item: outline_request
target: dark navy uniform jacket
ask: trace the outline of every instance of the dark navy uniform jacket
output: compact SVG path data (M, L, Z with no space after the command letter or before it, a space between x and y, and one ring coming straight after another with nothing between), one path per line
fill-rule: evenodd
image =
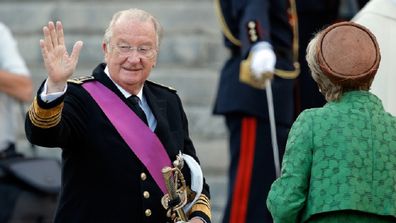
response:
M260 41L266 41L271 44L276 55L276 75L272 84L275 110L275 114L278 122L291 123L293 118L292 115L287 114L283 116L284 112L288 113L293 110L292 95L293 78L299 75L295 65L296 60L297 46L295 41L293 21L292 11L285 10L290 7L289 0L216 0L219 18L223 29L225 46L230 49L230 57L226 62L221 72L217 96L215 103L214 110L214 114L242 113L264 118L268 117L266 97L265 90L256 89L239 81L239 71L241 61L247 58L252 47L256 43ZM279 76L288 77L286 78L280 78Z
M66 94L52 102L46 104L38 97L33 104L26 120L26 134L29 141L35 144L47 147L62 147L62 188L58 207L55 219L55 223L102 223L109 223L144 222L149 223L170 222L161 203L162 192L145 167L130 149L100 108L85 89L80 84L69 84ZM186 116L183 110L180 99L174 90L146 81L143 92L157 121L157 126L155 133L162 143L171 161L175 160L180 150L198 160L195 151L193 144L189 137ZM93 75L95 80L99 81L115 93L125 102L126 99L104 72L105 65L101 64L94 71ZM209 186L204 182L203 194L209 199ZM206 214L196 209L195 215L201 216L210 222ZM187 183L191 180L188 169L183 168ZM64 104L61 114L55 110ZM42 108L47 109L44 115ZM60 115L61 119L55 122Z

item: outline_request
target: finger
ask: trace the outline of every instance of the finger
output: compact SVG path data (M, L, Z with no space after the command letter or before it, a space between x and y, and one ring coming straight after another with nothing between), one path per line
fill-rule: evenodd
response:
M43 27L44 42L46 49L50 51L54 48L53 47L50 34L49 28L46 26Z
M45 62L47 60L48 56L48 51L46 47L45 41L42 39L40 39L40 45L42 56Z
M54 47L58 46L58 39L56 31L55 25L51 20L48 25L49 30L51 38L51 39L53 46Z
M45 53L45 56L48 52L45 41L42 39L40 39L40 43L39 41L40 47L43 55L43 57Z
M57 21L56 26L57 31L58 35L58 40L59 44L65 46L64 36L63 27L62 23L59 21Z
M45 68L48 70L48 51L46 47L45 41L42 39L40 39L40 44L41 52Z
M81 49L83 45L83 42L82 41L78 41L74 44L73 49L71 55L71 59L73 62L75 66L77 64Z

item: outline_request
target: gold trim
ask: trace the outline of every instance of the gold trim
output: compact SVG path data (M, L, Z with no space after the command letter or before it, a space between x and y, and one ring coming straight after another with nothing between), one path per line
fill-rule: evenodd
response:
M290 15L289 23L292 29L293 35L292 46L292 50L293 62L294 70L288 71L290 70L275 69L275 70L274 74L282 78L287 79L293 79L297 77L300 73L300 65L298 61L299 49L298 25L298 21L296 5L295 0L289 0L290 7L289 7L288 11L288 15Z
M223 33L227 39L237 46L241 46L242 45L240 40L235 37L230 30L226 22L221 9L220 0L215 0L215 8L216 14L218 17Z
M289 23L292 29L293 35L292 49L293 57L293 65L295 70L291 71L276 69L275 70L275 74L280 77L287 79L293 79L297 77L300 73L300 65L298 61L299 47L298 19L296 5L295 0L289 0L289 2L290 6L288 10L288 14L290 15Z
M205 213L209 218L209 219L213 218L211 216L211 207L210 202L207 196L203 194L201 194L197 201L195 203L192 207L190 211L190 214L194 212L199 211Z
M295 62L298 61L299 42L299 37L298 22L298 18L295 0L289 0L290 6L290 11L291 19L289 20L291 27L292 25L293 33L293 58Z
M50 128L55 126L60 122L61 118L61 112L63 108L64 104L63 102L55 107L50 109L46 109L42 108L38 105L37 98L38 97L35 97L32 104L31 105L28 112L29 118L34 126L45 129Z
M275 69L275 75L276 75L282 78L287 79L293 79L297 77L300 73L300 64L298 62L294 62L294 70L290 71L287 70Z

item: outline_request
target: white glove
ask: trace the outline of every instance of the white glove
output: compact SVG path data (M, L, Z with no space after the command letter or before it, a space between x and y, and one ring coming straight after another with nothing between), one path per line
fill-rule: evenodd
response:
M262 75L268 75L268 73L274 73L275 69L276 59L276 57L271 45L267 42L259 42L252 47L251 54L252 52L251 67L252 74L256 79L261 79Z

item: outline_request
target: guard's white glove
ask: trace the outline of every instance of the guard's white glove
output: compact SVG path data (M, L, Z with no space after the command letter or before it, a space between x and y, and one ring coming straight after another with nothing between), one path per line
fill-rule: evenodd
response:
M252 56L251 63L251 67L252 75L257 79L261 79L263 75L268 75L268 73L274 73L275 69L276 59L276 57L271 45L267 42L262 41L255 44L252 48L251 52Z

